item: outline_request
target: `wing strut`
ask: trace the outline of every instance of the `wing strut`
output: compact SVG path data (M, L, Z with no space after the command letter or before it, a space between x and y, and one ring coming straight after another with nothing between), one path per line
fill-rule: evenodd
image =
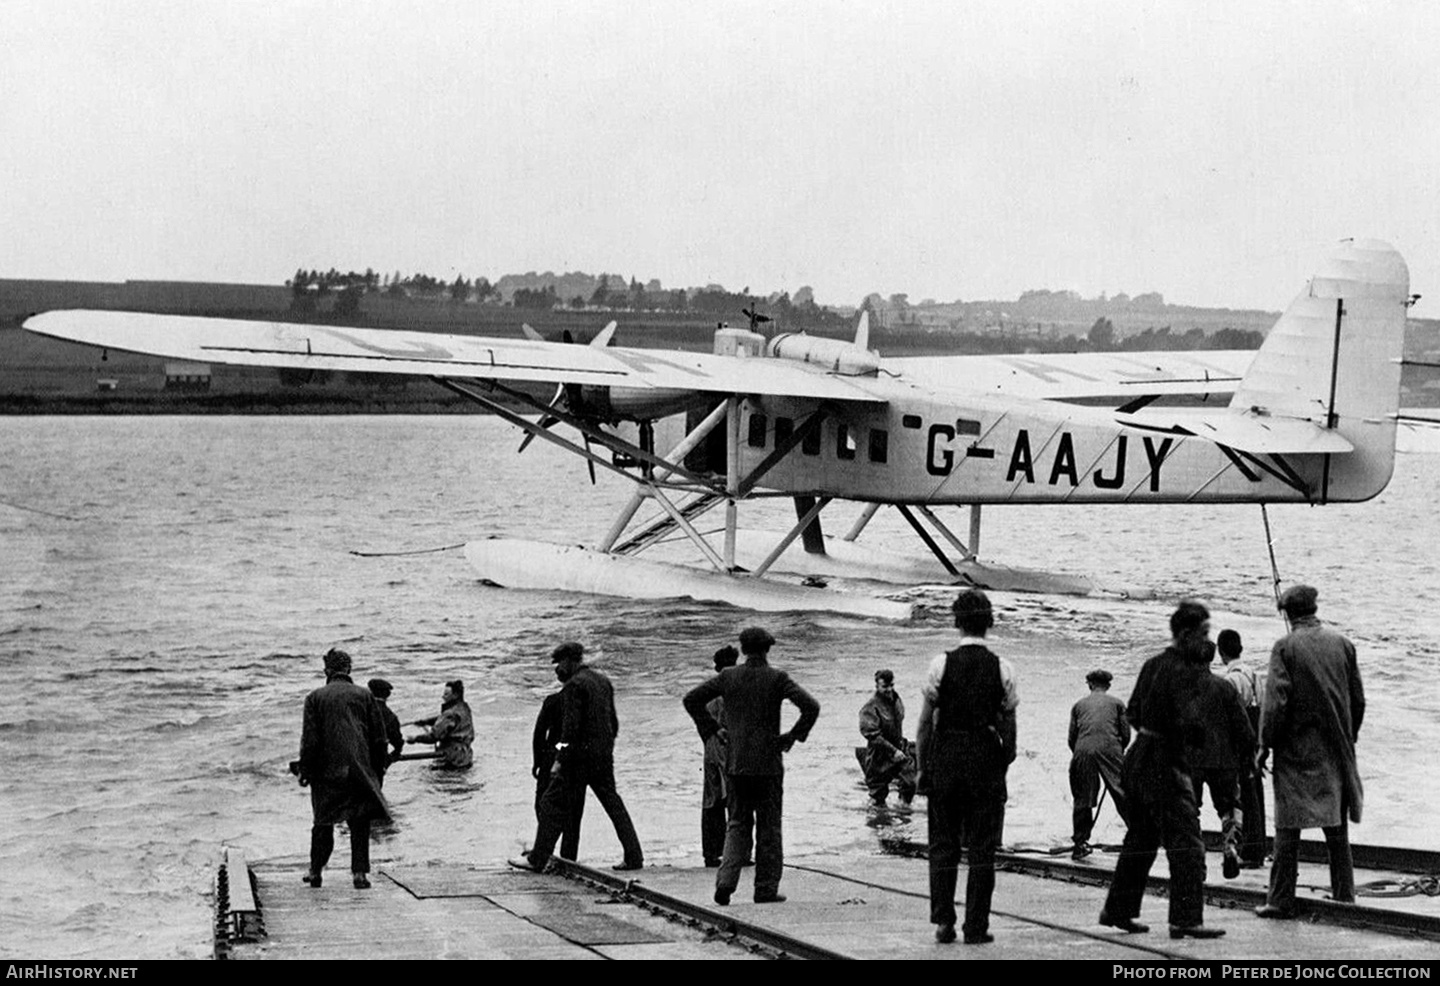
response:
M756 569L751 573L752 577L761 577L767 571L797 537L801 535L831 501L831 497L826 496L813 503L807 511L801 516L796 524L780 541L772 551Z
M579 430L587 444L592 441L617 454L681 475L687 482L709 489L715 488L713 481L689 470L679 463L666 460L643 448L602 430L591 422L555 408L549 408L520 391L490 381L488 386L520 402L548 413L556 419ZM635 477L623 468L585 448L554 434L553 430L531 421L492 398L476 392L471 388L444 377L431 377L436 383L475 402L498 416L532 434L633 481Z

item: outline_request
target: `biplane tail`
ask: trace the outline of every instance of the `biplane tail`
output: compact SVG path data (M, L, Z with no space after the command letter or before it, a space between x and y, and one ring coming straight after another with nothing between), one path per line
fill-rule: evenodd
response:
M1363 500L1374 496L1387 485L1393 469L1403 342L1410 296L1408 267L1396 249L1379 240L1343 240L1271 330L1229 403L1257 425L1285 428L1292 422L1307 422L1348 442L1352 449L1340 455L1328 455L1318 499Z

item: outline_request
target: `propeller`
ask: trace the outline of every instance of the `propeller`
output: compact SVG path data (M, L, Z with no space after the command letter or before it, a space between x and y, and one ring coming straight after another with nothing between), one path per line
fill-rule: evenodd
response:
M554 409L563 405L572 415L584 416L584 404L581 384L560 383L548 404L547 409ZM610 344L617 327L617 322L613 320L590 340L589 345L598 348L604 348ZM526 323L522 323L521 331L530 341L547 342L541 333ZM540 428L547 430L560 421L559 417L545 412L537 423ZM535 437L535 432L526 432L516 453L523 453ZM574 336L569 329L563 329L560 344L575 344ZM586 464L592 485L597 482L594 461L587 459ZM591 449L590 439L582 431L582 436L587 452Z
M760 313L756 310L756 306L754 304L749 308L743 308L742 313L748 317L750 331L755 332L757 325L773 321L772 317Z

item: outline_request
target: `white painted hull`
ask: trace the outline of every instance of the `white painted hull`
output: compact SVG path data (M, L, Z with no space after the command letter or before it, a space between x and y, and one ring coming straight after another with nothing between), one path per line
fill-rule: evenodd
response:
M698 601L721 602L762 612L795 611L821 611L905 621L912 616L913 604L854 593L805 586L775 578L753 579L742 576L730 576L671 563L601 553L579 546L506 538L492 538L466 543L465 557L483 578L508 588L562 590L643 599L688 597Z

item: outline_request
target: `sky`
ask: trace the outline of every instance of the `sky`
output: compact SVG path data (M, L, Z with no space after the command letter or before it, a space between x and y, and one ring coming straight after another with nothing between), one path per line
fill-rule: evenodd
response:
M621 0L250 2L243 0L0 0L0 277L101 280L160 279L282 283L298 266L490 278L531 271L614 273L679 287L719 284L762 294L810 286L821 304L854 305L871 292L945 301L1013 298L1030 289L1163 294L1171 304L1282 310L1338 239L1385 239L1408 259L1418 317L1440 316L1440 3L1344 0L1266 1L807 0L686 3Z

